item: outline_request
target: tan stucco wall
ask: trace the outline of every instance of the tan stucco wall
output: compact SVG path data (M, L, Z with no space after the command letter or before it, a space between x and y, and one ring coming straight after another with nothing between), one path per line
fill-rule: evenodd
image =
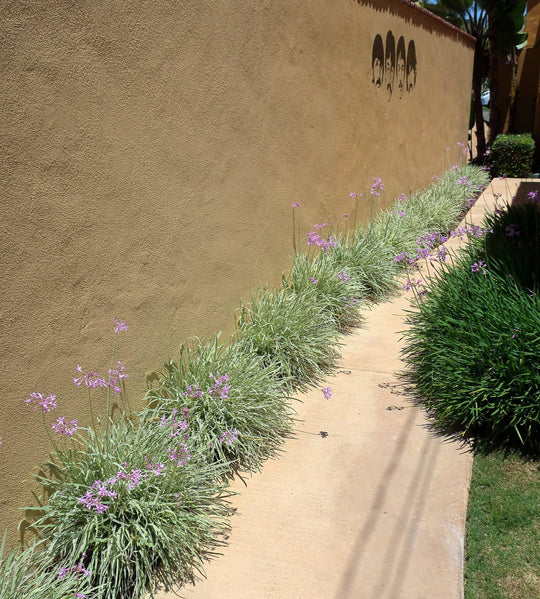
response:
M303 232L321 219L334 223L351 208L349 192L368 192L372 177L382 177L386 188L381 204L403 191L428 185L432 174L443 171L445 146L451 146L452 160L458 156L457 142L466 140L472 70L472 43L422 12L399 2L360 3L355 0L188 0L165 2L72 0L43 2L4 0L0 7L2 226L1 380L2 402L0 461L0 533L6 526L12 531L21 515L16 508L29 503L28 471L46 456L48 446L39 415L22 403L31 391L56 393L60 408L54 413L87 422L86 396L71 383L74 366L107 370L114 316L127 320L131 328L119 340L118 358L129 368L128 396L137 407L145 390L145 374L176 354L179 344L191 335L207 336L222 328L226 336L234 327L234 310L261 282L277 286L291 254L291 203L298 202ZM371 55L374 36L389 31L415 41L419 73L414 91L390 102L371 82ZM370 213L367 200L361 217Z

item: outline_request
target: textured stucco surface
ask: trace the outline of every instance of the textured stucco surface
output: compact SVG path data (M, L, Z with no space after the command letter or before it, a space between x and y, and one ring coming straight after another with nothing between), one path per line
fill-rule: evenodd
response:
M458 156L457 141L465 141L472 70L472 45L466 38L400 2L276 0L185 0L173 2L6 1L0 7L0 94L2 195L1 248L2 299L0 320L2 415L0 426L0 531L7 527L13 537L21 506L31 502L27 473L46 456L48 448L40 417L22 403L31 391L56 393L60 407L55 414L87 421L86 396L70 382L75 364L104 371L108 368L114 316L128 320L131 329L120 337L117 355L129 368L128 397L134 406L140 405L146 384L145 374L176 354L179 344L191 335L207 336L222 328L226 336L234 329L234 309L261 283L277 286L291 254L291 203L298 202L303 233L315 222L343 223L342 214L351 211L350 191L368 193L372 175L382 178L387 190L378 203L381 207L399 193L427 185L432 174L443 171L446 145L452 160ZM413 92L390 101L371 84L371 53L374 36L389 31L415 41L419 75ZM368 200L361 207L362 219L370 215Z

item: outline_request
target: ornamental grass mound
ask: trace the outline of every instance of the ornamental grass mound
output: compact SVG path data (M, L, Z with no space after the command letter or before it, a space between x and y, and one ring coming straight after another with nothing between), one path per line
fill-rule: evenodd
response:
M418 304L418 310L408 317L409 329L404 332L406 343L404 355L412 382L421 401L444 430L455 432L470 440L479 448L519 448L523 451L536 453L540 448L540 291L536 274L538 267L538 205L512 206L500 211L487 219L487 233L484 239L476 238L470 241L451 268L438 271L431 279L427 292ZM522 242L516 240L518 228L525 233Z
M264 289L254 295L250 304L244 304L239 310L238 327L234 341L235 351L245 355L256 355L260 357L264 365L274 371L284 388L288 390L301 389L318 382L336 367L340 356L339 347L339 332L331 315L314 302L311 293L296 293L286 287L275 291Z
M189 430L189 437L209 463L219 462L227 465L226 475L231 476L236 472L259 470L264 460L275 453L285 437L291 433L294 422L294 411L290 399L284 392L276 364L265 364L261 356L240 352L235 345L224 347L216 336L212 341L205 343L197 339L181 346L179 358L168 362L156 383L147 395L149 406L144 415L145 419L157 421L169 434L182 428Z
M204 574L204 560L212 556L215 548L223 544L223 535L228 529L227 516L229 509L226 499L230 494L220 481L220 465L208 464L198 455L189 438L189 431L167 438L161 433L159 421L137 425L127 418L91 429L79 429L63 450L59 448L55 455L55 460L43 465L37 479L49 493L44 505L32 508L42 512L33 527L44 544L40 555L53 566L57 579L75 570L82 572L93 588L92 599L139 599L153 593L158 584L168 587Z

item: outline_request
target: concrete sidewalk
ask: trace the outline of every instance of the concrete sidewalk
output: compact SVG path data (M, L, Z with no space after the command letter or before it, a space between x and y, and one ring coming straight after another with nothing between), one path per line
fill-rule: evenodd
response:
M462 579L464 528L472 460L471 453L457 443L434 435L422 411L412 404L395 372L402 369L400 336L410 298L403 294L366 312L364 325L345 339L340 370L319 387L331 386L333 396L327 401L319 388L304 395L298 407L299 424L295 436L284 444L281 458L268 461L261 472L248 479L246 488L239 480L232 487L241 494L232 501L238 512L232 519L232 534L222 556L207 565L207 579L180 591L187 598L226 599L459 599L463 596ZM481 223L485 208L493 208L494 193L514 193L518 180L495 181L467 216L467 222ZM172 598L173 593L160 593L159 599Z

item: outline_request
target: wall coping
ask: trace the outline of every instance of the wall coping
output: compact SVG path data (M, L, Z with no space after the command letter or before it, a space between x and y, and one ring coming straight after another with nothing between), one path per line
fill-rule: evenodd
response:
M427 9L417 4L411 0L399 0L400 3L429 17L434 20L439 22L448 28L452 30L460 35L469 41L476 42L476 38L462 30L458 27L449 22L441 17L436 15Z

